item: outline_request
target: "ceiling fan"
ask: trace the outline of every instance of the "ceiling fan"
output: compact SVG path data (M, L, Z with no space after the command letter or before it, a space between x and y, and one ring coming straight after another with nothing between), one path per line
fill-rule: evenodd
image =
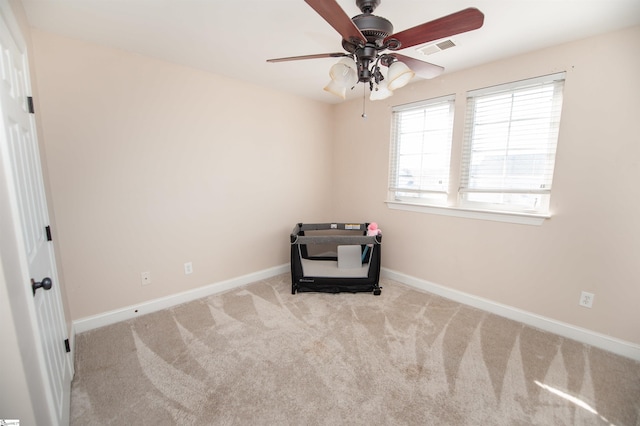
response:
M354 0L362 13L350 19L335 0L304 0L342 36L342 45L346 52L339 52L270 59L266 62L279 62L333 57L342 59L330 69L331 81L324 89L343 98L346 98L346 90L352 88L358 83L369 83L372 100L383 99L391 95L392 91L405 85L415 74L424 78L433 78L443 73L443 67L397 53L396 51L480 28L483 24L484 16L477 8L468 8L397 33L393 33L393 26L389 20L372 14L382 0ZM383 75L380 65L388 67L387 78Z

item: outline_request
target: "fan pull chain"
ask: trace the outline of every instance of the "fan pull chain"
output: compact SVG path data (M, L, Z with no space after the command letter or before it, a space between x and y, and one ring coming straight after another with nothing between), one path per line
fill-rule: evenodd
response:
M363 84L363 109L362 116L361 114L362 119L366 119L367 117L365 108L366 94L366 84Z

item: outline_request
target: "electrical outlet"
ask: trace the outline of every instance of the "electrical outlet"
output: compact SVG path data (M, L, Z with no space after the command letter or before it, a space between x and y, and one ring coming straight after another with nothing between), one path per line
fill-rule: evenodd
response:
M151 283L151 273L147 271L148 272L142 272L141 275L141 283L143 286Z
M188 262L184 264L184 271L185 275L188 275L192 273L193 271L193 267L192 262Z
M588 292L582 291L580 296L579 305L587 308L591 308L593 304L594 294Z

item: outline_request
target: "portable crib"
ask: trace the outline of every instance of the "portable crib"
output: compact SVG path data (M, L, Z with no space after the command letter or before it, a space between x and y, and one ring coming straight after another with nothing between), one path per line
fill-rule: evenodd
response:
M309 224L297 223L290 236L291 248L291 266L292 294L299 292L327 292L331 293L350 292L371 292L375 295L381 295L379 283L382 235L367 236L367 223L331 223Z

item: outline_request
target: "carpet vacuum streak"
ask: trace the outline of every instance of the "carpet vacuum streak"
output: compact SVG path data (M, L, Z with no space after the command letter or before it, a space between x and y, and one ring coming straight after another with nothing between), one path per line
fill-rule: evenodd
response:
M79 334L76 339L76 374L72 384L71 425L509 425L640 425L640 363L385 279L381 280L383 295L309 293L290 295L290 276L286 274L120 323Z

